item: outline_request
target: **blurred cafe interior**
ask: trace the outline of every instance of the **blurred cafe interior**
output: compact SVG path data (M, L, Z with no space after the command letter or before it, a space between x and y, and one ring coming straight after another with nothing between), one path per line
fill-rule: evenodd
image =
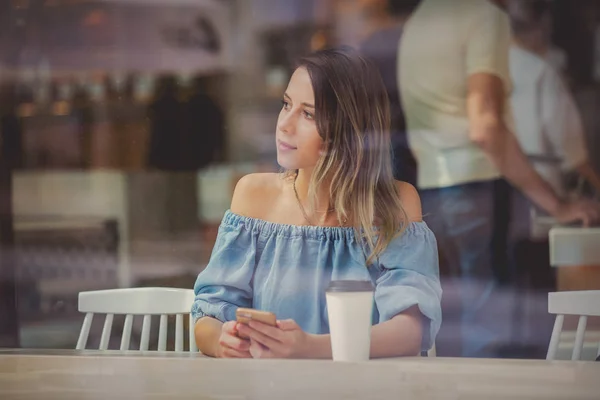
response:
M392 63L391 72L382 67L382 75L396 77L399 36L393 36L394 29L408 23L419 2L409 1L393 13L384 0L6 0L0 2L0 348L45 349L74 349L85 316L78 311L78 294L90 290L142 287L193 288L194 281L209 261L219 226L238 180L248 173L279 171L274 133L282 95L299 58L313 51L346 44L383 63ZM572 224L560 254L552 255L551 229L561 228L555 220L539 218L542 234L523 238L516 247L518 278L504 279L509 260L506 237L499 233L491 249L498 288L491 316L506 333L489 353L489 357L545 359L555 318L548 311L548 292L600 290L600 259L589 261L578 252L599 250L599 229ZM600 10L600 2L588 0L548 0L547 63L560 75L580 117L590 169L600 172ZM442 328L436 344L438 357L457 355L461 279L440 251L440 278L444 287ZM600 200L598 183L573 169L560 170L568 196L587 196ZM593 360L598 356L600 321L589 317L581 358ZM557 358L570 359L578 320L567 316ZM87 348L98 348L103 326L99 319L91 327ZM118 349L123 321L116 318L107 348ZM506 12L519 14L519 2L485 0ZM494 203L499 220L512 221L501 198ZM134 322L131 348L139 346L141 323Z

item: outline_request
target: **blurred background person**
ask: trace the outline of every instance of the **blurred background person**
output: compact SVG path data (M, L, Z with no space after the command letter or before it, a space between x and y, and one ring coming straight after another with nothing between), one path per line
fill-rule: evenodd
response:
M449 266L451 275L458 277L458 286L453 286L454 282L446 280L446 306L456 303L460 311L458 315L446 308L445 324L438 341L440 354L479 357L495 356L497 346L510 339L509 317L496 297L497 283L493 276L492 249L494 225L494 188L503 176L535 203L562 222L582 219L589 222L598 217L598 207L588 202L565 203L533 168L520 148L512 130L508 95L511 90L509 66L510 26L507 14L494 2L483 0L423 0L405 26L401 40L398 71L402 101L407 121L410 145L419 165L417 183L420 189L425 219L435 233L443 257Z
M565 51L559 47L554 45L552 41L553 28L552 11L555 3L551 0L505 0L513 23L513 31L516 23L521 26L516 29L525 28L526 24L531 28L530 22L532 18L538 19L537 28L529 30L527 40L534 51L539 57L543 58L550 64L565 78L567 78L566 74L567 66L567 55ZM518 35L522 36L523 32Z
M182 104L179 98L179 90L176 77L172 75L166 75L159 78L155 94L155 98L149 108L149 117L151 122L150 133L150 144L148 164L150 168L166 170L177 170L182 169L182 163L180 151L182 140Z
M529 155L537 172L552 185L553 189L562 197L567 195L562 179L563 171L575 170L594 187L596 191L600 191L600 178L590 163L586 148L584 129L578 107L572 94L562 78L560 73L546 58L551 48L549 39L552 22L551 5L547 0L528 0L510 3L519 5L517 10L511 4L511 19L514 40L510 52L510 66L514 89L511 98L517 137L524 152Z
M183 143L181 150L182 163L186 170L196 170L204 168L215 162L223 161L223 150L225 142L225 124L223 112L217 103L206 93L204 77L196 77L192 83L192 93L183 106L184 130L182 137Z
M515 133L521 147L535 169L551 186L561 199L566 199L569 195L565 182L566 171L575 171L600 193L600 178L589 161L582 120L576 103L559 70L547 58L552 46L550 41L552 22L551 3L544 0L520 0L509 3L513 36L513 43L510 50L510 71L514 87L510 97L515 124ZM550 268L548 257L549 252L548 233L551 224L535 217L548 215L518 190L512 190L510 198L510 223L509 256L512 272L519 276L520 291L527 291L537 299L526 307L531 312L526 316L522 315L523 304L529 296L520 295L516 303L516 309L521 317L516 325L519 330L514 340L518 345L527 347L543 355L548 347L554 319L547 312L547 292L556 290L555 271Z
M16 88L9 83L0 83L0 141L2 153L0 155L11 169L20 168L23 166L23 160L24 156L23 147L23 131L20 119L17 114L17 103Z
M416 185L417 168L416 161L409 147L406 131L406 122L400 99L397 75L398 48L404 24L421 0L362 0L363 12L376 26L360 46L361 53L372 61L378 69L381 75L389 97L391 117L391 133L393 157L394 178Z

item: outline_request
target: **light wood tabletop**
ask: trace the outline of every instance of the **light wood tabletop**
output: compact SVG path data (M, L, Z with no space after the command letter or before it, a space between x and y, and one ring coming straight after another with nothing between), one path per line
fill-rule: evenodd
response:
M214 360L198 354L180 353L135 352L50 350L0 350L0 399L137 399L305 399L555 399L600 399L600 363L563 361L437 358L412 358L373 360L361 363L335 363L331 361L300 360Z
M553 267L576 266L582 266L589 265L600 266L600 246L597 245L600 243L600 227L585 228L583 227L570 227L556 226L551 229L549 233L550 257L550 262Z

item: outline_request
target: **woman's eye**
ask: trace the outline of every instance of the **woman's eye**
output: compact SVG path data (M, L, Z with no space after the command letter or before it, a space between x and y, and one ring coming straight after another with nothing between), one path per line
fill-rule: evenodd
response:
M305 117L306 118L310 120L313 120L314 119L314 115L311 113L307 111L303 111L303 113Z
M282 100L282 103L283 109L288 110L290 106L289 104L290 103L285 100Z

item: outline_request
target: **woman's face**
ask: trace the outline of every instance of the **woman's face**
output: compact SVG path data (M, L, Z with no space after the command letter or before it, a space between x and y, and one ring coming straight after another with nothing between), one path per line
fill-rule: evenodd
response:
M278 118L276 133L278 164L288 170L311 168L315 166L320 156L324 143L318 132L315 118L314 97L313 89L309 74L306 68L301 67L294 71L282 100L283 105Z

